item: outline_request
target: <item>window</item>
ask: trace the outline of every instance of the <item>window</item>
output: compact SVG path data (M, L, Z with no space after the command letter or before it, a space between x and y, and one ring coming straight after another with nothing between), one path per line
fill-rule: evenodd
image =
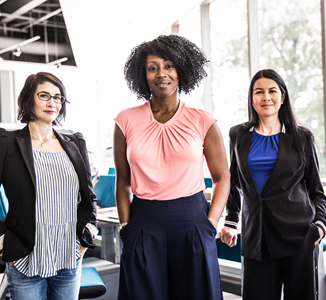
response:
M228 135L229 129L236 124L247 121L247 93L249 86L248 52L247 15L246 0L234 0L232 1L215 1L210 6L211 38L211 56L212 78L213 108L213 114L218 120L218 124L221 130L224 139L225 147L229 148Z
M258 4L260 37L261 43L261 50L260 65L262 69L271 68L280 74L286 82L294 111L298 120L299 124L308 128L313 132L319 151L319 159L321 170L321 177L326 177L325 158L325 147L323 101L322 47L321 42L321 25L320 0L303 1L299 0L279 0L275 1L259 0Z

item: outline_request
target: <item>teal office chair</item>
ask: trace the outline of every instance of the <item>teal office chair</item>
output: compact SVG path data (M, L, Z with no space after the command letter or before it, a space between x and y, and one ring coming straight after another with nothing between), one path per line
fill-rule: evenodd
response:
M111 175L115 175L116 173L115 168L109 168L108 174Z
M205 177L204 180L206 187L207 188L212 188L212 179L209 177Z
M102 280L96 269L93 267L89 267L83 266L82 269L82 273L80 290L79 299L85 299L96 298L105 294L107 289Z
M111 207L116 206L115 191L115 181L116 177L115 174L110 174L106 175L101 175L98 180L93 190L96 195L98 201L97 203L100 207L104 208L105 207Z
M3 221L7 213L8 209L8 200L5 194L4 189L2 184L0 187L0 220Z

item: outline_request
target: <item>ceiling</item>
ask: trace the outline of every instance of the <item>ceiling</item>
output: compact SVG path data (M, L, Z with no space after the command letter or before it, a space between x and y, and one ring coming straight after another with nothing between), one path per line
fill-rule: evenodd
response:
M52 63L76 66L76 64L73 53L62 12L59 0L0 0L0 57L5 60L16 61L44 63ZM24 42L39 35L39 39L25 45ZM67 60L59 62L62 58L67 58ZM2 52L7 49L9 50L1 54ZM16 44L17 48L12 49ZM23 45L19 45L21 42Z

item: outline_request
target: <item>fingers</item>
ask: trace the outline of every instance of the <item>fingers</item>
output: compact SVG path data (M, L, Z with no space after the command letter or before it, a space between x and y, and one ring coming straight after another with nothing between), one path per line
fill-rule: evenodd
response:
M86 247L80 246L80 257L82 258L86 252L88 248Z
M222 229L221 234L221 241L231 247L235 246L237 242L237 232L236 230L231 228L226 228L226 227Z

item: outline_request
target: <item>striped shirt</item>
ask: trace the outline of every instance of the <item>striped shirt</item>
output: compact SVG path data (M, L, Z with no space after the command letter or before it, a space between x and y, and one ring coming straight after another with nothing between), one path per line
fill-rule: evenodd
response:
M14 262L15 267L23 274L29 277L37 275L44 278L56 275L58 270L63 269L72 269L76 268L76 259L80 258L79 248L80 244L76 234L77 214L79 183L78 177L74 168L66 152L56 152L33 150L34 167L36 176L36 213L35 217L36 225L34 249L29 255Z

